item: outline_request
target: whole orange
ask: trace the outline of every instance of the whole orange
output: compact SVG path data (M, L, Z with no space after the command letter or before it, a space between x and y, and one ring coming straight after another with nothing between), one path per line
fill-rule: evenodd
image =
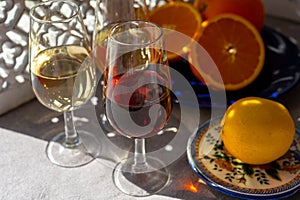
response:
M257 29L259 31L263 28L265 20L265 14L264 5L262 1L263 0L195 0L194 5L200 12L205 19L210 19L216 16L217 15L226 13L230 13L242 16L243 17L247 20L251 22Z

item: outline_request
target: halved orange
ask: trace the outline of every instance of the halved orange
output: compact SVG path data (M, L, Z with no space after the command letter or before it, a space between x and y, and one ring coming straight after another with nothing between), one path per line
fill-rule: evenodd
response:
M237 15L231 14L221 14L204 23L202 33L199 39L199 43L209 54L217 66L217 69L208 67L201 63L204 58L199 55L199 48L197 45L193 45L189 57L193 74L209 86L217 89L220 88L224 88L228 91L238 90L247 86L255 80L260 73L263 67L265 58L265 50L263 41L261 35L251 23L245 19ZM220 82L219 75L221 75L222 80Z
M200 32L202 19L200 14L193 5L185 2L178 2L172 1L161 6L157 7L150 11L149 16L149 21L153 22L164 28L164 39L167 51L167 55L169 60L176 60L189 51L189 45L192 39L197 40ZM182 35L178 34L178 32L189 37L181 37ZM189 40L185 39L187 38L192 38Z

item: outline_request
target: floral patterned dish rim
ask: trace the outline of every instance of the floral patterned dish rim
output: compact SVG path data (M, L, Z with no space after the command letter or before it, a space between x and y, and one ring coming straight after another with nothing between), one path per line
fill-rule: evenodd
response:
M289 150L284 156L269 164L263 165L252 165L246 164L236 159L223 148L224 146L220 138L221 124L220 126L221 117L208 121L203 124L193 133L189 139L187 147L187 154L190 165L197 175L207 184L219 191L231 196L247 199L276 199L290 196L298 192L300 188L300 134L298 130L296 130L295 138Z

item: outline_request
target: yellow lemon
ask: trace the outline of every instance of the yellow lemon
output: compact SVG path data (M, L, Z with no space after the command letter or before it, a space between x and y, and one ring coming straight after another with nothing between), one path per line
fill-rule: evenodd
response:
M228 108L223 118L222 123L223 126L221 134L222 140L226 149L235 157L248 164L256 164L256 165L269 163L281 157L289 150L295 135L295 124L288 110L280 103L267 99L255 97L247 97L237 101Z

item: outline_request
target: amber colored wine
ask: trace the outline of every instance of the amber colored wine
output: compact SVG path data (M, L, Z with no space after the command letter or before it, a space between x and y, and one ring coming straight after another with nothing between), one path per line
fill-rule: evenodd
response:
M37 55L33 60L30 68L31 72L32 86L35 93L40 102L49 108L59 112L73 110L85 103L92 96L95 85L95 72L90 59L89 52L84 48L80 46L73 46L61 46L44 50Z
M119 133L131 138L146 138L154 135L164 127L170 117L172 109L172 104L170 90L166 87L163 78L153 71L135 71L113 77L113 80L109 81L106 92L106 114L111 124ZM142 76L143 81L139 82Z
M104 71L106 58L106 51L108 34L110 30L115 24L116 23L113 23L106 26L100 30L96 33L94 41L95 57L96 65L102 73Z

